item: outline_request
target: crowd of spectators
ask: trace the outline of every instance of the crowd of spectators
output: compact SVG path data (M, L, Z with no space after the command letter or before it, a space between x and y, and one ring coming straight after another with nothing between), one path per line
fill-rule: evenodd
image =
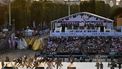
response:
M122 51L122 38L120 37L50 37L48 40L47 52L49 52L51 54L63 53L67 54L65 53L71 54L75 53L76 54L109 54L111 52L118 52Z

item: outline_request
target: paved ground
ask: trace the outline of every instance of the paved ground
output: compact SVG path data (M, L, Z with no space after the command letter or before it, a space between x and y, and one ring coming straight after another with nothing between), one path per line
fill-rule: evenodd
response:
M5 58L7 55L10 59L11 60L15 59L13 58L21 57L25 55L29 57L31 56L35 56L33 55L39 51L26 50L5 50L7 51L2 52L4 51L0 51L1 52L0 55L0 61L5 60Z
M76 69L97 69L95 65L96 65L96 62L75 62L72 64L68 62L63 62L61 68L59 69L67 69L67 67L76 67ZM103 69L110 69L110 67L108 67L108 62L103 62ZM47 69L47 64L43 63L41 63L39 67L44 67L44 69ZM32 68L27 68L23 67L25 68L20 67L17 69L30 69ZM56 67L55 63L53 63L54 67L50 66L53 68L51 69L56 69ZM10 65L15 63L8 63L8 66L12 67L12 65ZM114 69L119 69L117 67ZM1 65L1 62L0 64ZM1 66L0 67L1 69Z

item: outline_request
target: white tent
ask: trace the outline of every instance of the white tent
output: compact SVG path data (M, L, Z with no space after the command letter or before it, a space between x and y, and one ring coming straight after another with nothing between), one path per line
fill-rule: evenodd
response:
M25 36L32 36L34 31L30 29L26 29L24 32Z

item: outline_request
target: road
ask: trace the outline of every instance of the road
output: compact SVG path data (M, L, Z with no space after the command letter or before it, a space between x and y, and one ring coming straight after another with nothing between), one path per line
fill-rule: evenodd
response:
M95 65L96 65L96 62L75 62L73 64L70 64L69 62L64 62L62 63L63 66L60 69L67 69L67 67L71 66L70 67L76 67L76 69L97 69ZM110 67L108 67L108 62L103 62L103 69L110 69ZM47 68L47 64L43 63L40 64L40 67L44 67L44 69L46 69ZM56 65L52 69L56 69ZM19 69L25 69L25 68L19 68ZM118 69L118 68L115 68L115 69ZM9 65L11 67L11 65ZM9 63L10 64L10 63ZM55 64L55 63L54 64ZM1 65L1 64L0 64ZM1 67L1 66L0 66Z

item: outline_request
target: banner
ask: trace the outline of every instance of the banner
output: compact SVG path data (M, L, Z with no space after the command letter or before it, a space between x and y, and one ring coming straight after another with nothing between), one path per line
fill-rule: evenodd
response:
M60 36L58 37L63 36L117 36L122 37L122 32L50 32L50 36Z

